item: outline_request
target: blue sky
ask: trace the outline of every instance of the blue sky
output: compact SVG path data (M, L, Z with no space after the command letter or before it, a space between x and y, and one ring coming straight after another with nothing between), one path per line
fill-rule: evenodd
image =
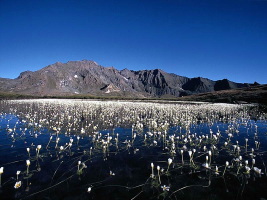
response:
M118 69L126 68L135 70L159 68L165 71L188 77L205 77L214 80L226 78L238 82L254 82L267 83L267 1L263 0L116 0L16 0L0 0L0 77L9 78L16 78L20 72L28 70L35 71L58 61L63 62L86 59L95 61L104 66L113 66Z

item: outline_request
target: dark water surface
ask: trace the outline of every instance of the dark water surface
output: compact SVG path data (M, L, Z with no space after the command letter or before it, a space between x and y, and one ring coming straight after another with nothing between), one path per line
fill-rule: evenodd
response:
M220 104L165 104L130 102L114 102L47 100L27 100L23 101L0 101L0 167L4 167L1 177L0 199L267 199L267 183L266 172L267 150L267 131L266 114L262 113L252 106ZM26 160L31 161L27 172ZM21 171L17 178L16 171ZM38 153L38 145L42 145Z

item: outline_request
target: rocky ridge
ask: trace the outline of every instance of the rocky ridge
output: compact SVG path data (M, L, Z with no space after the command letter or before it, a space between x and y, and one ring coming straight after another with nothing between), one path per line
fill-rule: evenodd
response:
M205 78L200 77L194 78L189 78L166 72L160 69L135 71L126 69L118 70L113 67L104 67L93 61L84 60L80 61L70 61L66 63L58 62L43 68L35 72L29 71L22 72L16 79L12 79L0 78L0 91L5 92L11 92L30 95L46 96L59 95L88 94L98 96L114 96L137 97L162 97L166 96L171 97L177 97L208 92L248 87L252 84L242 83L236 83L226 79L215 81Z

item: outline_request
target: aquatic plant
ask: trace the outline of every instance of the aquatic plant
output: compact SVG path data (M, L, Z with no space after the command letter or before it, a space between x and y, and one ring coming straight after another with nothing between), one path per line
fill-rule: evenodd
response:
M158 176L159 184L161 184L160 173L160 166L157 166Z
M18 181L18 177L21 172L22 171L17 171L16 173L17 177L17 181Z
M22 183L20 182L22 181L17 181L14 186L15 190L16 189L20 188Z
M168 164L167 173L168 173L170 165L172 164L173 160L170 158L168 158Z
M0 167L0 188L1 186L1 177L4 171L4 167Z
M27 171L26 173L28 176L29 172L30 160L26 160Z
M123 193L129 199L164 199L186 198L188 187L193 191L195 187L206 194L210 194L206 188L212 187L222 180L225 184L226 191L233 187L246 192L243 182L255 179L262 182L261 175L266 173L265 162L266 149L265 145L266 119L262 113L257 116L263 121L254 121L249 110L253 107L249 105L209 104L186 104L168 103L164 104L145 102L126 102L66 100L49 99L45 100L33 100L5 101L0 102L1 110L0 124L3 136L7 136L10 146L26 163L27 171L17 174L16 183L8 180L4 185L3 191L6 195L10 188L24 188L20 194L19 198L41 198L46 195L64 195L56 190L71 193L60 186L66 183L78 194L79 188L92 198L101 198L101 194ZM11 151L8 163L1 161L0 165L15 165L17 170L23 167ZM32 149L36 149L36 157L33 156ZM21 145L26 150L20 152ZM186 185L193 181L197 184ZM232 182L241 183L233 186ZM35 187L28 188L34 183ZM28 171L31 165L31 173ZM46 175L37 181L44 174ZM6 152L4 147L0 146Z
M151 163L151 178L154 178L155 174L154 176L154 165L155 164Z

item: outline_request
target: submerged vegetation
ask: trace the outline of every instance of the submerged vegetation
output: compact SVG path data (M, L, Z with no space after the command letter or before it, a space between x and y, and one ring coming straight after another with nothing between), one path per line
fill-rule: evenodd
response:
M73 100L51 99L26 100L0 100L0 192L1 198L12 199L63 199L67 198L88 199L254 199L267 198L267 193L265 189L267 185L266 171L267 151L267 131L266 114L261 112L252 105L196 103L164 103L113 101Z

